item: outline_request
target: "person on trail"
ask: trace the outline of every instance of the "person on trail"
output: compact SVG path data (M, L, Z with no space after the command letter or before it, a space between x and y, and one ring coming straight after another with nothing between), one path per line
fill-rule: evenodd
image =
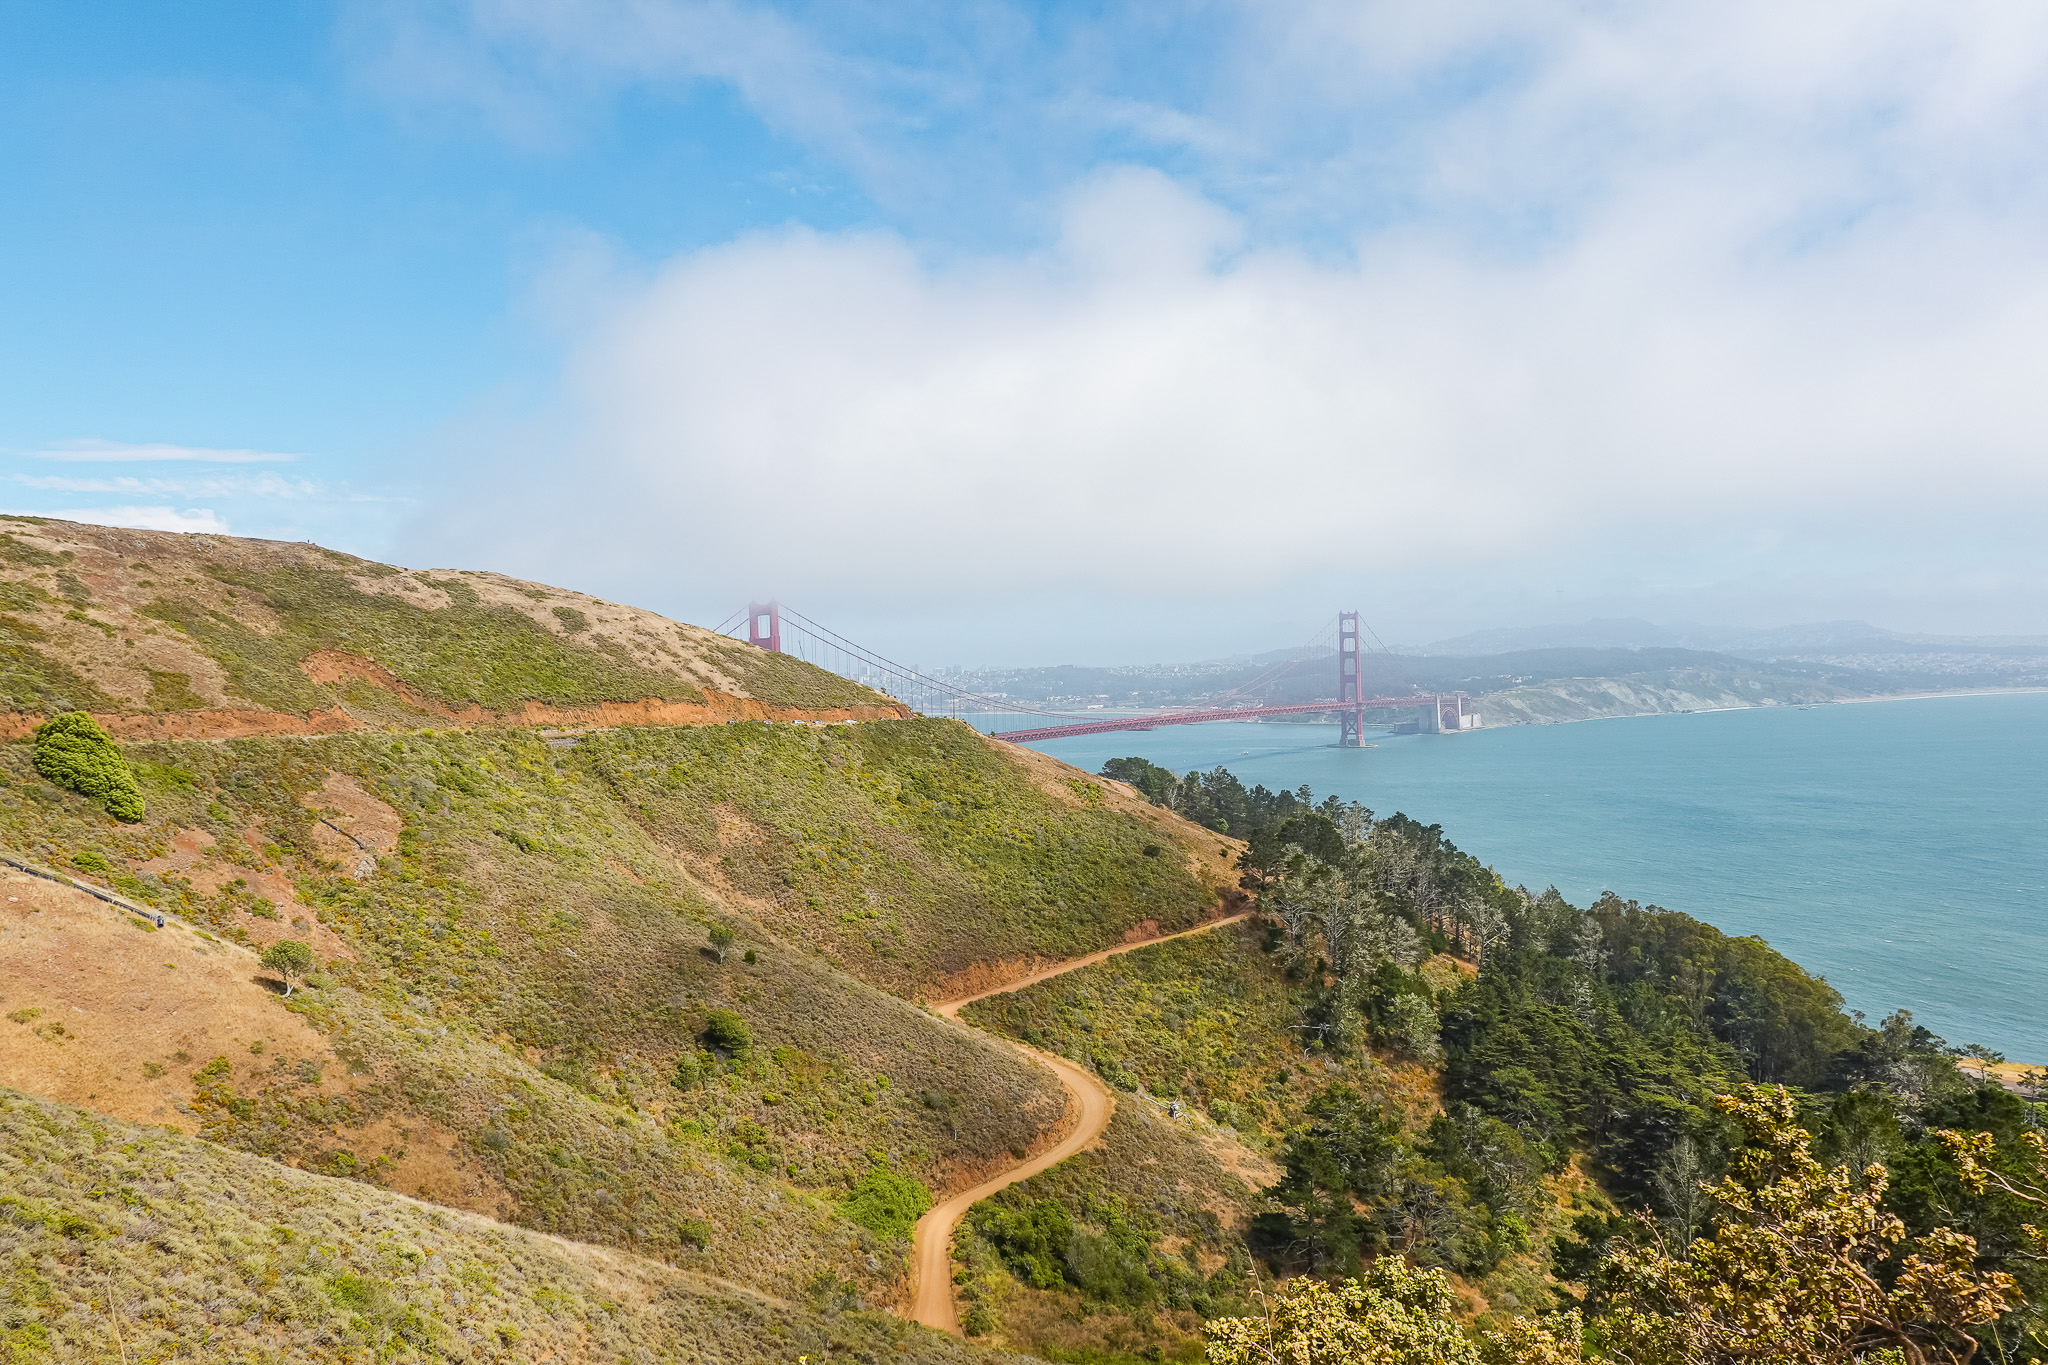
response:
M161 913L157 913L154 918L156 927L160 929L165 926L165 916Z

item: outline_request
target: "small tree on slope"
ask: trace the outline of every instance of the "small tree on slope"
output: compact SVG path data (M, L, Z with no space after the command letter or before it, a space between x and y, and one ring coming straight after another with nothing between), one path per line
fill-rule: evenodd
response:
M281 940L267 948L261 959L261 966L277 973L285 986L285 993L288 997L292 992L294 979L303 981L315 965L314 954L308 945L294 940Z

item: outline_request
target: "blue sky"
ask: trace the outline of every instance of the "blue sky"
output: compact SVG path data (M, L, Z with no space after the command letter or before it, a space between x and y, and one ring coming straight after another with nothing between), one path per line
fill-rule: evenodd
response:
M2048 334L2047 25L2022 4L1656 5L766 5L643 0L85 7L23 0L0 11L0 503L11 509L321 542L405 563L503 568L710 622L769 593L924 663L1194 657L1281 644L1356 603L1393 639L1592 614L1764 625L1851 615L1918 630L2048 632L2048 409L2036 371Z

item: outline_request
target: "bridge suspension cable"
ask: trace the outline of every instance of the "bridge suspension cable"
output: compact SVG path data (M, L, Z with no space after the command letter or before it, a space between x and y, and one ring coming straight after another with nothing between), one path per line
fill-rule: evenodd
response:
M1237 687L1215 698L1219 702L1227 702L1251 695L1262 695L1282 679L1315 664L1327 664L1335 658L1337 626L1334 622L1322 630L1305 645L1289 652L1291 656Z
M1016 713L1077 722L1085 717L1030 706L1006 697L994 697L978 693L879 655L785 605L771 603L754 605L730 618L719 633L725 633L734 621L747 621L749 642L766 645L772 636L776 648L902 701L921 714L963 718L971 714Z
M996 735L1016 742L1208 721L1338 712L1346 719L1340 744L1357 745L1366 710L1415 705L1433 713L1446 729L1463 725L1464 693L1367 696L1364 637L1369 637L1384 659L1392 655L1355 613L1345 613L1290 656L1199 709L1185 708L1116 718L1046 710L1008 698L976 692L914 667L897 663L784 605L753 603L721 624L718 633L726 633L744 619L746 641L776 652L786 652L899 700L920 714L958 718L979 714L1022 714L1064 723ZM1341 695L1306 702L1270 704L1264 699L1279 682L1315 666L1331 667ZM1256 692L1262 698L1246 707L1244 698Z

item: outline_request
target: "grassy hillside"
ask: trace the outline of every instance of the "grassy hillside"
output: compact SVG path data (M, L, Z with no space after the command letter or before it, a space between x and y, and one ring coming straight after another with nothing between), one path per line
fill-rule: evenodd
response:
M261 1167L328 1221L392 1207L387 1190L426 1198L673 1268L728 1278L815 1312L885 1307L902 1294L908 1243L858 1196L885 1177L953 1191L1055 1139L1066 1101L1051 1075L996 1039L940 1021L914 1004L1032 965L1191 925L1236 903L1236 844L1148 805L1125 788L992 743L956 722L904 720L827 674L636 612L484 574L407 574L311 548L19 523L0 540L18 734L42 711L89 704L122 736L147 812L129 824L37 773L27 743L0 746L0 847L173 914L163 931L50 882L11 873L0 919L0 1076L24 1089L187 1130L155 1141ZM976 1324L1013 1319L1012 1337L1087 1351L1187 1348L1219 1269L1233 1282L1260 1168L1231 1135L1132 1098L1100 1147L1040 1182L1082 1212L1106 1280L1009 1294L977 1279ZM389 1260L306 1260L294 1232L216 1268L215 1304L248 1276L275 1291L264 1313L321 1344L490 1355L550 1339L556 1302L469 1322L470 1293ZM63 1169L48 1182L4 1172L24 1236L73 1238L65 1190L106 1190L108 1150L151 1151L45 1108L12 1110ZM22 1294L73 1310L6 1319L76 1355L87 1338L91 1261L36 1240ZM303 990L284 998L255 959L284 938L312 944L317 964ZM774 1324L719 1320L700 1294L684 1319L772 1350ZM607 1335L578 1318L590 1359L660 1336ZM140 1294L133 1319L189 1333L178 1309ZM206 1205L157 1190L167 1219L198 1227ZM853 725L765 723L738 702L811 720L858 715ZM975 1232L967 1255L1005 1265L1002 1239ZM1166 1317L1132 1328L1158 1283ZM572 737L539 728L584 719Z
M911 994L970 964L1090 951L1150 921L1178 927L1216 908L1221 877L1193 870L1225 846L1071 774L1056 782L950 721L887 721L827 728L756 723L594 732L563 748L529 730L483 729L128 744L149 814L128 825L37 775L25 744L0 747L0 844L185 917L215 938L210 953L295 938L314 943L321 964L310 989L270 1007L298 1015L320 1041L256 1051L209 1042L66 1037L70 1058L105 1044L122 1048L128 1078L153 1068L182 1122L206 1138L305 1168L456 1202L530 1226L645 1253L796 1297L828 1283L871 1305L900 1293L907 1243L847 1218L841 1203L875 1171L897 1171L944 1192L1049 1140L1065 1105L1055 1081L999 1042L959 1032L870 982ZM33 999L3 988L10 1009L92 1009L64 979ZM749 1045L720 1043L709 1026L721 1010L743 1022ZM717 926L736 937L722 961L712 945Z
M894 713L883 697L828 673L644 611L487 572L401 570L310 545L117 529L11 516L0 530L0 709L36 715L75 708L115 717L169 716L213 710L305 716L338 708L327 728L426 724L524 715L523 707L582 708L653 701L681 708L747 699L769 707ZM132 728L134 733L201 733L194 722L179 730Z
M996 1357L879 1314L846 1310L827 1286L800 1303L780 1302L640 1258L598 1251L284 1167L189 1138L0 1090L0 1359L28 1361L524 1361L556 1359L602 1362L682 1358L715 1342L717 1359L732 1362L855 1359L934 1363Z
M1351 1088L1390 1112L1418 1139L1440 1108L1437 1073L1389 1048L1323 1046L1303 1023L1313 1012L1318 983L1279 953L1274 930L1257 920L1205 935L1150 947L965 1007L963 1019L1089 1065L1123 1095L1104 1146L976 1206L959 1252L970 1272L967 1326L1009 1346L1062 1359L1156 1354L1192 1361L1200 1358L1200 1324L1208 1317L1250 1311L1255 1219L1271 1205L1260 1191L1278 1182L1285 1137L1304 1126L1316 1097L1333 1086ZM1426 966L1421 978L1448 994L1466 975L1446 957Z
M1115 941L1140 923L1166 930L1185 928L1219 906L1230 889L1223 843L1184 826L1167 835L1149 807L1138 814L1110 803L1101 784L1074 775L1042 784L1033 769L957 722L921 721L807 730L789 728L623 730L591 737L573 762L637 815L654 838L785 937L822 945L862 978L908 992L918 992L979 962L1076 956Z
M1056 1085L997 1044L968 1037L839 972L814 951L780 942L757 922L722 910L684 875L574 750L555 750L529 735L439 733L398 739L364 736L135 746L152 814L125 827L33 774L19 746L1 754L0 839L56 865L105 865L111 884L239 941L328 933L337 946L315 988L288 1003L325 1036L349 1085L337 1094L288 1057L238 1059L225 1074L197 1079L191 1103L206 1137L322 1170L376 1180L398 1161L385 1134L413 1127L450 1135L503 1193L498 1213L563 1234L658 1251L789 1293L828 1271L886 1298L902 1252L831 1213L830 1205L871 1168L903 1168L935 1188L1031 1145L1064 1107ZM313 811L336 772L381 795L405 821L395 848L359 881L323 852ZM711 1010L736 1011L753 1035L749 1049L716 1051L702 1038ZM729 923L740 942L724 963L713 958L707 933ZM693 731L739 746L768 726ZM197 857L179 857L176 840L205 843Z
M1309 994L1299 974L1290 980L1285 964L1274 956L1270 928L1256 921L1128 954L1049 981L967 1006L962 1016L983 1027L1092 1065L1115 1085L1194 1107L1257 1146L1274 1147L1320 1087L1337 1081L1413 1103L1433 1099L1433 1083L1415 1067L1393 1068L1367 1049L1339 1052L1313 1045L1315 1037L1299 1028ZM1431 969L1446 986L1460 978L1455 967Z

